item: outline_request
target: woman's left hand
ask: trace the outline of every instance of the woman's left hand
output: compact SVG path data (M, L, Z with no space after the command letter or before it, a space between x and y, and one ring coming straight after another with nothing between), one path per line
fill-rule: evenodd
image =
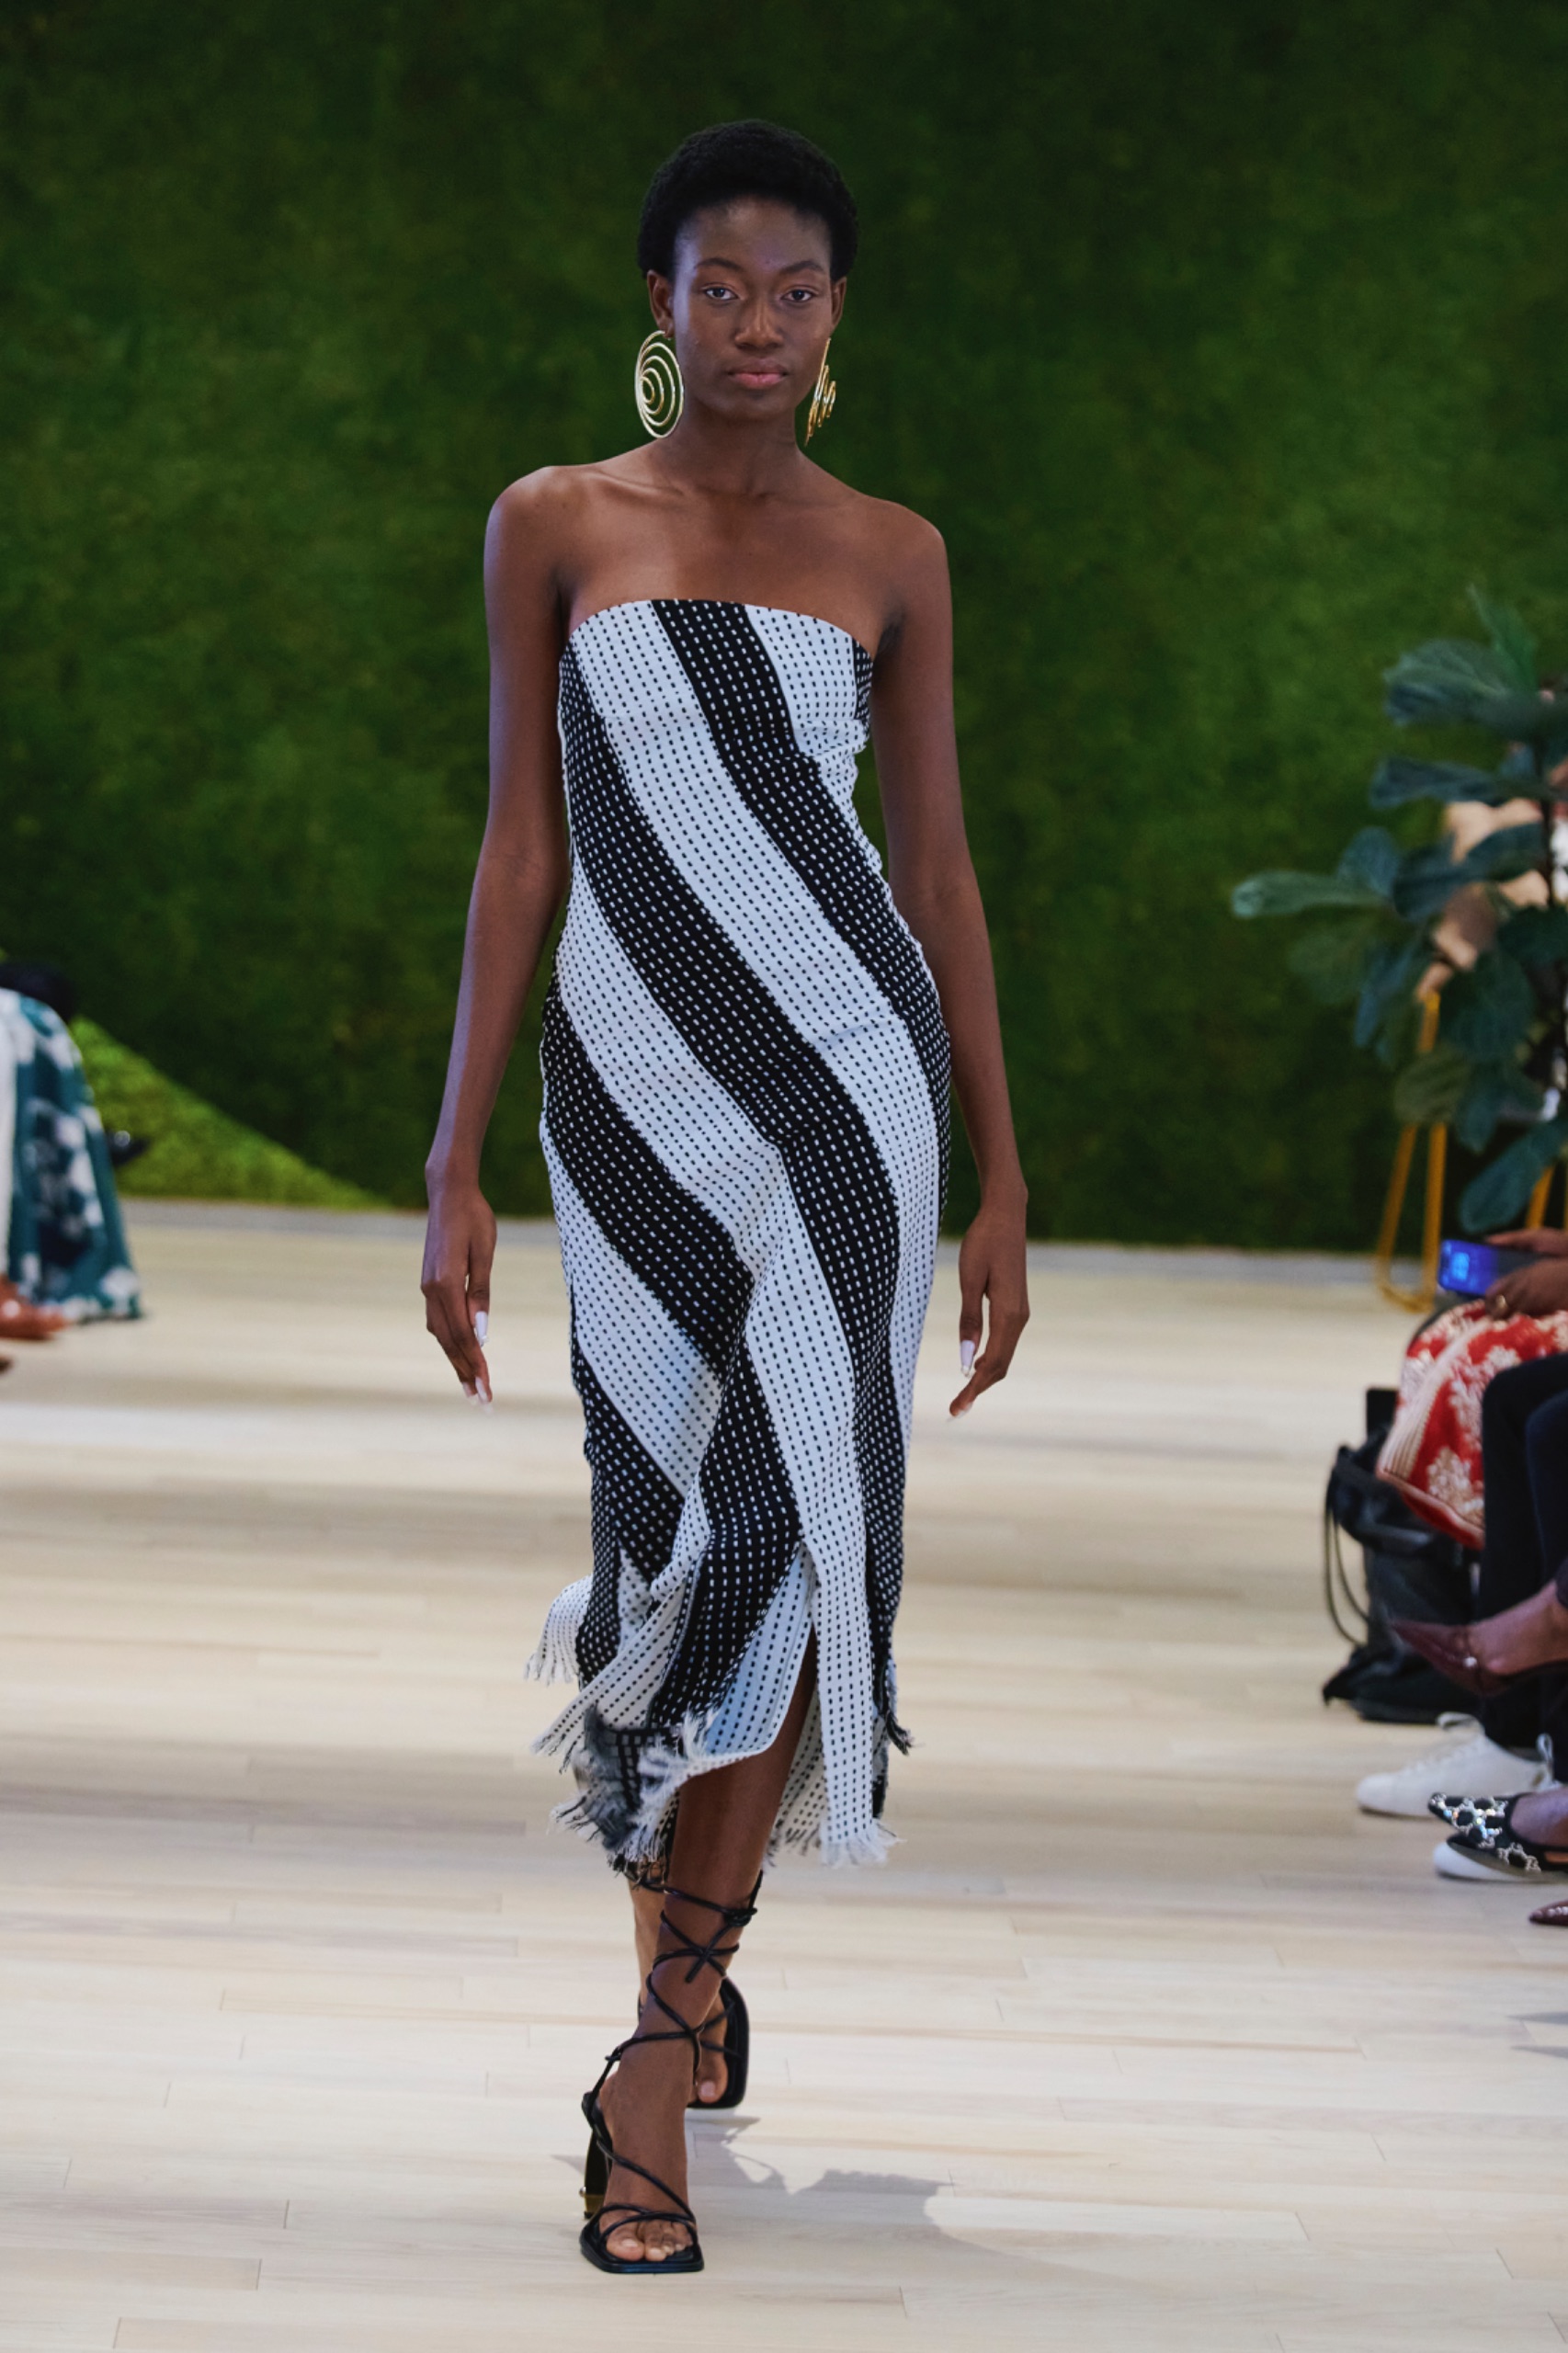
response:
M1484 1303L1494 1321L1516 1315L1544 1316L1568 1309L1568 1260L1560 1256L1543 1256L1533 1266L1517 1268L1493 1284L1484 1295Z
M960 1252L960 1359L966 1373L966 1384L949 1407L953 1418L968 1413L981 1393L1005 1378L1029 1315L1024 1205L983 1205L964 1236Z

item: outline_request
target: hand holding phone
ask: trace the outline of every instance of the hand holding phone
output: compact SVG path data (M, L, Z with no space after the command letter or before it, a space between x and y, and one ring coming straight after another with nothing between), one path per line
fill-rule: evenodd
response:
M1440 1245L1437 1277L1439 1288L1460 1298L1476 1298L1487 1294L1494 1287L1505 1284L1508 1275L1535 1263L1534 1253L1525 1249L1502 1247L1493 1242L1473 1242L1445 1239Z

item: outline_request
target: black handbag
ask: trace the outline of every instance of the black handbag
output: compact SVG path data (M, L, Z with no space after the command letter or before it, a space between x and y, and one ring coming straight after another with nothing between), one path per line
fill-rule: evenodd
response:
M1472 1713L1473 1698L1409 1650L1390 1630L1390 1619L1407 1618L1460 1624L1471 1615L1474 1554L1416 1518L1392 1486L1377 1476L1376 1462L1393 1417L1396 1392L1372 1388L1366 1392L1366 1437L1358 1446L1339 1448L1327 1483L1324 1518L1324 1604L1337 1631L1353 1645L1347 1661L1323 1687L1324 1700L1346 1699L1368 1722L1434 1722L1446 1712ZM1345 1538L1362 1547L1362 1590L1358 1595L1345 1559Z

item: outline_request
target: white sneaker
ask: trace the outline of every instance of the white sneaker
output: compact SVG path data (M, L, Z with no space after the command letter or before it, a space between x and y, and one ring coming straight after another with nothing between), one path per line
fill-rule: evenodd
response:
M1468 1731L1469 1737L1434 1751L1400 1768L1368 1775L1358 1785L1355 1798L1362 1810L1380 1814L1423 1818L1427 1815L1427 1801L1432 1795L1501 1796L1536 1790L1547 1785L1551 1777L1550 1765L1540 1756L1520 1756L1488 1740L1474 1717L1448 1713L1437 1720L1444 1729Z
M1454 1847L1445 1839L1434 1849L1433 1861L1437 1875L1450 1880L1505 1881L1517 1880L1518 1874L1508 1871L1500 1871L1462 1849Z

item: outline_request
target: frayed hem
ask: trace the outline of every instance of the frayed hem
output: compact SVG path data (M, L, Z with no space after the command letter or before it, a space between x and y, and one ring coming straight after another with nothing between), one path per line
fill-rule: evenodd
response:
M584 1578L566 1587L551 1604L538 1645L524 1667L525 1678L546 1683L577 1681L580 1672L576 1648L578 1636L588 1605L592 1580Z
M573 1770L579 1783L578 1795L551 1810L551 1825L602 1847L616 1869L630 1873L665 1861L675 1807L685 1785L703 1773L721 1769L763 1753L756 1749L712 1754L705 1747L712 1719L688 1718L678 1733L650 1743L637 1758L642 1798L633 1815L622 1798L624 1784L610 1768L610 1729L592 1714L574 1733L549 1732L533 1744L535 1753L560 1755L562 1771ZM885 1867L891 1849L903 1842L878 1819L862 1829L834 1837L822 1818L790 1831L775 1827L764 1864L769 1870L787 1856L805 1859L814 1853L821 1867L835 1870Z
M892 1848L903 1842L880 1823L873 1823L869 1832L831 1840L821 1835L817 1840L822 1866L832 1870L885 1867Z

